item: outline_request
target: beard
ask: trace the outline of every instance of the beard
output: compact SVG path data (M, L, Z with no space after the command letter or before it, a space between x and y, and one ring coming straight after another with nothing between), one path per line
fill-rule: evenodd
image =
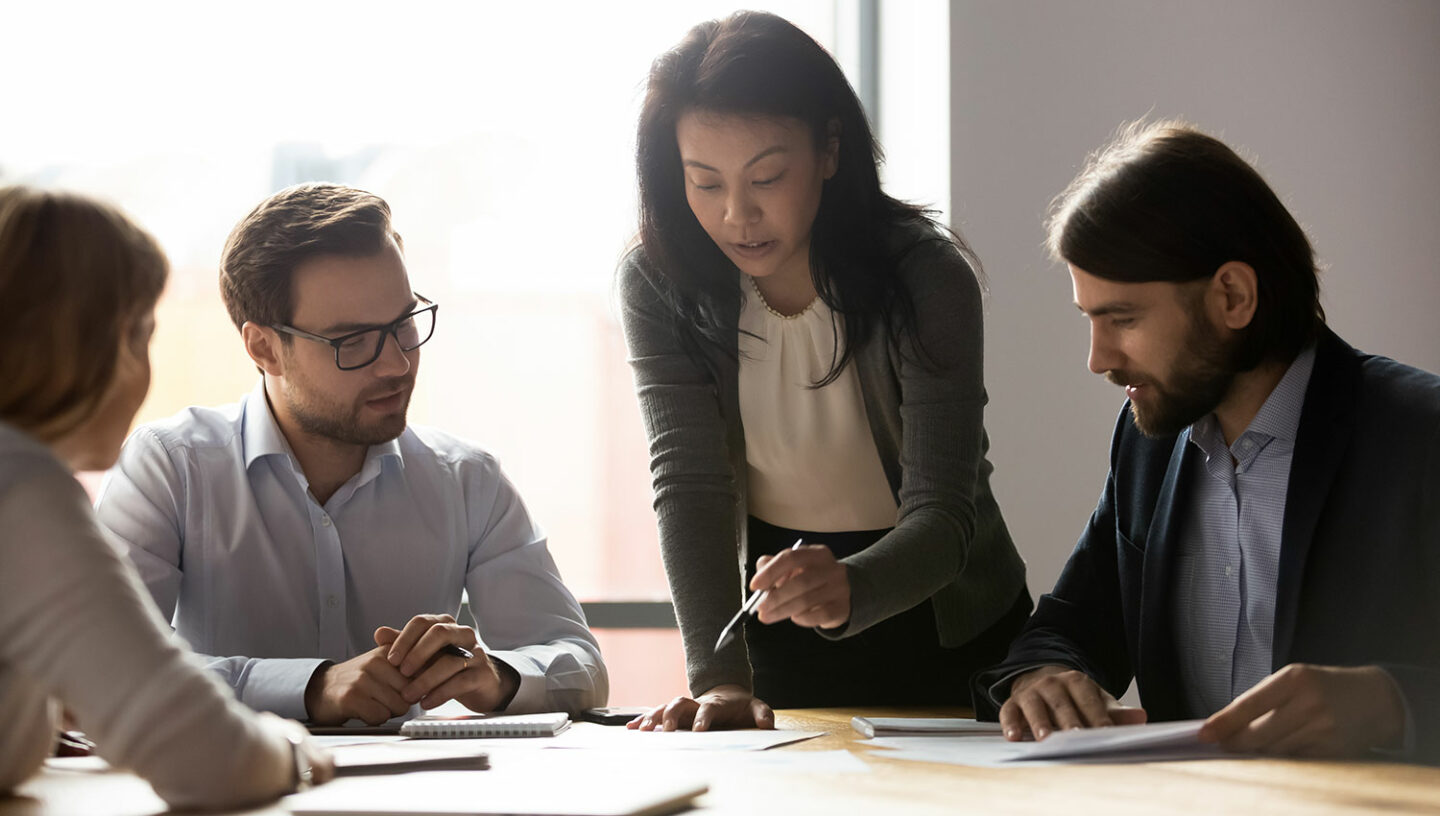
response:
M288 389L285 397L292 415L302 431L309 435L341 443L367 447L388 442L398 437L406 428L406 414L413 389L413 377L404 377L386 381L366 390L350 406L343 405L312 389ZM399 410L367 423L361 420L361 413L367 400L373 399L403 389L404 398Z
M1137 372L1114 370L1105 373L1106 380L1117 385L1141 385L1151 392L1147 401L1131 399L1131 413L1137 427L1146 437L1159 438L1173 436L1214 410L1227 394L1239 370L1235 362L1238 355L1240 338L1227 339L1196 310L1189 313L1190 327L1183 346L1186 350L1164 382Z

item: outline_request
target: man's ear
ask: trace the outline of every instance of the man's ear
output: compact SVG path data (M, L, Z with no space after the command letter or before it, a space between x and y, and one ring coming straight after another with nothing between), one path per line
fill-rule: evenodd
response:
M281 339L277 331L246 321L241 328L242 339L247 353L258 368L266 374L272 376L283 376L284 372L283 358L281 352Z
M838 170L841 132L839 119L832 119L827 123L824 153L824 178L828 180L834 176Z
M1241 330L1251 324L1258 309L1258 278L1254 268L1244 262L1230 261L1220 266L1212 278L1210 288L1210 300L1219 311L1218 316L1224 325L1233 330Z

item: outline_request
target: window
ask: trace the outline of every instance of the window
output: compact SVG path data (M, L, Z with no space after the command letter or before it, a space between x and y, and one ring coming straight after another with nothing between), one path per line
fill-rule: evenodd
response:
M0 183L33 183L97 194L119 203L160 238L174 265L153 348L154 382L138 421L163 418L188 405L234 402L252 386L256 375L219 300L216 264L229 229L266 194L297 181L332 180L371 190L391 202L415 289L443 304L435 338L425 347L410 421L446 428L497 454L542 526L567 583L582 601L661 601L669 599L656 539L645 441L611 292L615 267L635 228L633 134L648 63L694 24L733 11L728 2L604 2L600 3L245 3L224 11L211 3L31 4L10 10L0 68L7 80L6 128L0 129ZM658 703L685 691L682 650L676 630L599 630L617 704ZM835 49L838 29L854 40L854 4L793 0L764 4Z

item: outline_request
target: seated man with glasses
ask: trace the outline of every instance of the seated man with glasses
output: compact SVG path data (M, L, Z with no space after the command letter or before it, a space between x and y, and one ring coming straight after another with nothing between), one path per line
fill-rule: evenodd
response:
M405 422L423 345L433 335L438 305L413 292L387 204L375 195L329 183L286 188L263 202L236 226L226 244L220 274L222 298L262 379L238 405L193 409L136 430L107 479L97 508L101 519L122 541L165 617L251 707L326 726L356 719L373 724L454 699L475 711L577 710L606 703L607 673L578 603L562 583L541 532L493 458L467 441ZM454 622L466 591L480 632Z

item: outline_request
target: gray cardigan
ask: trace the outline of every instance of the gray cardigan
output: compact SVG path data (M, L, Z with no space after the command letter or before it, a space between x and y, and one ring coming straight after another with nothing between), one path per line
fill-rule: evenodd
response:
M915 328L936 370L926 370L912 354L902 354L879 325L853 357L875 443L899 509L896 528L865 550L844 559L851 585L851 617L846 626L825 635L845 638L931 598L942 645L958 647L983 631L1008 610L1024 587L1024 564L1015 549L989 486L988 440L984 428L982 297L975 275L952 243L935 233L916 236L901 262L900 275L916 308ZM622 264L619 283L623 321L640 405L648 436L661 550L684 643L690 689L696 695L725 682L751 688L751 673L743 637L717 655L712 649L720 631L741 604L747 516L745 443L738 398L737 336L723 350L698 338L702 359L692 358L672 328L673 319L656 288L665 285L637 249Z

